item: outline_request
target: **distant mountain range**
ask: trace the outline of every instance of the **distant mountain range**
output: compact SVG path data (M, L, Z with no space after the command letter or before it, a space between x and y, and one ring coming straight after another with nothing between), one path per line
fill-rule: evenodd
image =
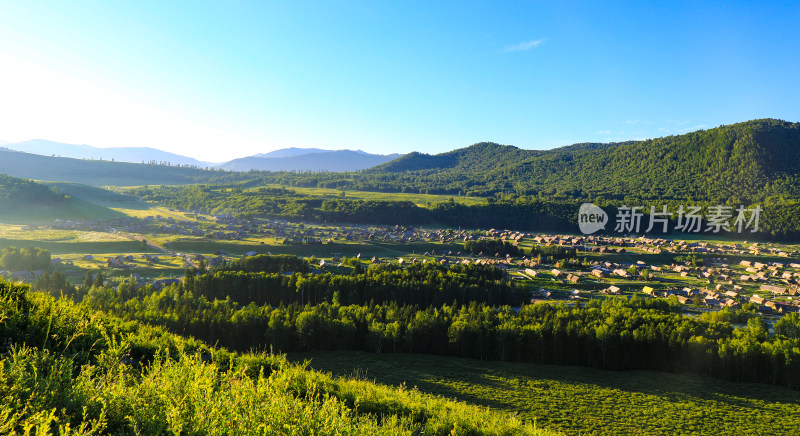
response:
M80 159L88 159L137 163L149 163L154 161L157 163L168 162L172 165L191 165L201 167L210 167L216 164L200 161L193 158L147 147L125 147L103 148L86 145L69 144L40 139L34 139L29 141L0 144L4 147L13 150L47 156L66 157Z
M487 142L439 154L376 155L352 150L331 151L291 148L230 161L211 171L163 166L93 160L71 159L0 150L0 173L32 179L115 185L206 183L226 183L258 178L268 183L293 177L293 186L317 186L320 182L343 189L409 192L495 197L512 194L547 198L668 201L707 201L747 204L784 198L800 202L800 124L772 119L761 119L655 139L602 144L587 143L547 150L529 150ZM295 175L246 174L251 170L282 171L321 171L325 174ZM356 174L338 174L364 170Z
M114 160L85 159L54 156L23 152L0 146L0 173L16 177L40 180L73 182L91 185L116 185L121 186L157 184L225 183L244 180L253 177L244 172L254 168L276 171L353 171L370 167L394 158L400 155L372 155L359 151L351 151L345 150L303 154L284 158L260 158L254 157L244 158L220 165L211 170L193 167L180 167L173 163L168 166L160 163L168 161L155 161L156 165Z
M0 141L1 148L44 156L135 163L168 163L174 166L188 165L204 168L212 167L232 171L262 170L267 171L329 171L334 172L363 170L393 160L401 154L382 155L372 154L359 150L328 150L316 148L301 148L291 147L237 159L221 164L200 161L193 158L148 147L125 147L103 148L86 145L69 144L40 139L14 143Z
M153 184L173 184L206 183L218 177L224 177L233 173L195 168L123 162L119 161L82 159L46 156L18 151L0 147L0 174L6 174L15 177L40 180L73 182L91 185L116 185L123 186Z
M290 157L307 154L318 153L323 153L332 151L333 150L328 150L316 148L306 148L290 147L272 151L267 153L262 153L256 154L250 157L271 158L279 158Z
M234 171L248 171L252 170L273 171L321 171L340 172L364 170L393 160L401 156L400 154L381 155L368 153L358 150L338 150L334 151L310 148L306 149L300 148L288 148L267 153L233 160L217 166L219 168Z

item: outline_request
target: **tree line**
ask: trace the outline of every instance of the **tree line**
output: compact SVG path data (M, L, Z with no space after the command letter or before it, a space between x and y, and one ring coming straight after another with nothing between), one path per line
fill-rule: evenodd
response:
M486 199L487 203L467 205L452 200L421 206L409 201L385 201L342 199L323 199L305 195L283 188L262 188L247 190L234 186L193 185L185 187L170 187L160 186L136 188L133 193L147 200L161 202L170 207L212 214L229 214L243 218L271 218L296 219L332 223L349 223L414 226L423 225L442 225L455 228L498 228L531 231L580 233L578 226L578 210L583 202L590 201L607 211L609 222L599 234L616 235L627 233L643 234L648 227L650 207L660 212L664 206L674 215L668 220L668 230L673 233L678 224L677 210L681 207L697 206L704 213L714 206L730 206L733 216L728 221L731 231L720 230L719 235L735 238L764 239L787 241L800 240L800 201L784 198L769 198L758 204L741 204L737 198L729 197L723 201L697 200L693 201L632 195L616 198L599 195L584 199L548 198L526 195L519 196L509 195ZM616 232L615 218L623 206L641 206L643 215L638 231ZM754 233L755 221L740 234L734 225L735 209L740 206L751 208L758 206L762 209L758 221L758 230ZM661 232L661 226L655 226L650 234L670 236ZM708 223L706 218L702 226L704 232Z
M48 250L35 247L27 247L20 249L10 246L0 251L0 266L11 271L33 271L47 269L51 267L51 255Z
M693 318L680 315L677 302L635 298L629 301L622 299L592 300L584 304L528 304L516 308L475 302L424 306L399 304L395 302L343 305L336 301L302 305L297 301L276 305L241 304L231 298L211 299L175 286L142 297L122 298L112 289L93 287L84 301L87 305L122 317L164 326L172 331L242 350L272 347L282 351L337 350L360 350L379 353L402 352L445 355L480 359L587 366L613 370L641 369L702 374L733 381L768 383L800 388L800 316L787 316L775 324L775 335L770 336L767 325L754 312L730 311ZM734 328L731 323L746 320L746 328Z
M224 267L199 274L188 270L180 284L175 285L180 291L206 297L210 300L230 298L244 304L252 303L274 305L293 303L306 304L332 303L351 304L385 303L393 301L401 304L436 305L454 301L518 305L525 301L528 291L517 287L507 279L506 272L491 265L471 264L442 265L434 262L411 264L405 267L392 263L374 264L365 269L358 264L350 276L325 272L317 274L303 272L301 262L290 270L276 271L274 267L253 269L252 265L273 262L277 259L294 257L261 255Z
M9 176L4 174L0 174L0 206L6 207L21 203L51 204L57 204L69 201L67 197L44 185L25 179Z

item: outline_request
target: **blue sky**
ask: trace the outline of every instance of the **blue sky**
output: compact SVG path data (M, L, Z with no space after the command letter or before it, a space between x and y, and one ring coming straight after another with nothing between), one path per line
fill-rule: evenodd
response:
M657 137L764 117L800 122L800 7L797 2L453 2L210 2L148 1L126 2L22 2L0 1L0 140L19 141L36 138L98 146L150 146L215 162L286 147L352 148L377 153L420 151L443 152L485 140L540 150L580 142L600 142Z

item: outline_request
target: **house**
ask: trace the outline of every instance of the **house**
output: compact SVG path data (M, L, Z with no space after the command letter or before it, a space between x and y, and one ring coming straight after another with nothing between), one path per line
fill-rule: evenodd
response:
M563 272L557 269L554 269L550 271L552 275L556 278L558 278L562 276Z
M731 298L725 298L722 303L724 306L729 307L733 307L738 306L738 304L736 300Z
M217 266L221 265L224 261L224 259L222 256L218 256L208 260L208 265L211 266Z
M609 294L615 295L619 295L621 293L621 289L619 287L612 285L607 288L606 292Z
M618 268L613 271L614 274L621 277L626 278L630 277L629 276L629 274L624 269L620 269Z
M754 295L750 297L749 301L752 303L759 305L763 305L766 300L766 299L757 295Z
M759 289L763 292L770 292L774 294L782 294L780 295L786 294L787 288L782 286L776 286L772 285L762 284Z
M655 289L649 286L645 286L642 288L642 292L648 295L654 296L655 294Z

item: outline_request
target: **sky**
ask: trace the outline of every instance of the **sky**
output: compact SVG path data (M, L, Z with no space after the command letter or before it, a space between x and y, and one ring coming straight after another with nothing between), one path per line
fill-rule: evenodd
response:
M516 1L512 2L266 1L30 1L0 0L0 141L15 142L37 138L100 147L147 146L216 163L286 147L348 148L383 154L417 151L436 154L486 140L531 149L546 149L582 142L603 142L660 137L765 117L800 123L800 2L656 2Z

